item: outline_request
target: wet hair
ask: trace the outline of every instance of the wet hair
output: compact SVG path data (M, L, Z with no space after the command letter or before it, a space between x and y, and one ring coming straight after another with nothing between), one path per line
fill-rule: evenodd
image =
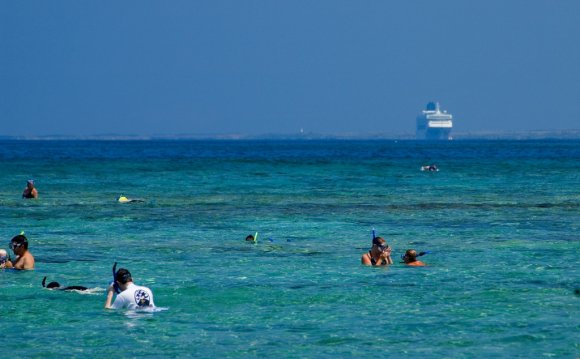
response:
M386 241L381 237L374 237L372 243L374 245L386 245Z
M28 242L27 238L23 235L17 235L11 239L11 243L16 244L20 247L22 247L27 250L28 248Z
M122 268L117 271L115 276L115 280L123 284L125 284L132 281L132 277L130 272L126 269L124 268Z
M255 239L253 235L248 235L245 240L248 241L254 241Z
M61 285L57 282L51 282L45 287L48 288L59 288L60 286Z
M60 286L61 285L57 282L51 282L47 285L46 286L46 281L47 277L45 275L44 279L43 277L42 286L50 289L55 288L59 288Z
M417 253L414 249L408 249L405 253L404 258L407 258L407 261L412 262L416 261Z

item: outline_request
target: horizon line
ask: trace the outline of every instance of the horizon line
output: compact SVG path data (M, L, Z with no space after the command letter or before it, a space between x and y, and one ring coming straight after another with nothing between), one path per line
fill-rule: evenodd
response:
M321 140L325 139L350 140L416 140L415 134L405 133L388 133L333 133L300 132L302 133L280 133L250 134L228 133L202 134L121 134L111 133L107 134L73 135L54 134L48 135L0 135L0 140L100 140L104 141L125 140L143 141L152 140L266 140L270 139L275 140L287 139L292 140ZM478 139L580 139L580 129L568 129L566 130L537 130L515 131L466 131L453 133L453 140Z

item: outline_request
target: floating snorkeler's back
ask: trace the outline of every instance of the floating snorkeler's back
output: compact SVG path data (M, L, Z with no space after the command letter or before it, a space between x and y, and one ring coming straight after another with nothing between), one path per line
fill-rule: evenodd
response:
M143 199L132 199L122 195L118 197L117 201L120 203L132 203L141 202L145 202L145 200Z

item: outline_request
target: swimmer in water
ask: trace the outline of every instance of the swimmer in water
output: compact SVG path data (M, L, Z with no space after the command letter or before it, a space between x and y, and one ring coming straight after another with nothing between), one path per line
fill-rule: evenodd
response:
M408 249L405 254L402 258L405 264L409 266L425 266L427 265L416 258L422 254L418 255L417 252L413 249Z
M361 256L361 264L365 265L380 266L393 264L391 253L392 249L386 242L382 237L377 237L373 239L373 244L371 250Z
M88 290L88 288L83 286L69 286L63 287L57 282L51 282L46 285L46 279L47 277L45 276L42 282L42 286L49 289L58 290L69 291L74 290L83 291Z
M425 171L434 172L438 171L438 169L436 165L434 164L430 165L425 165L421 167L421 171Z
M10 261L9 255L8 254L6 250L2 249L0 249L0 269L4 269L6 266L6 262Z
M106 309L133 309L154 308L153 293L149 288L135 285L133 282L131 274L127 269L121 268L115 274L115 282L109 286L105 306ZM121 291L117 296L113 303L113 296L115 292L115 283Z
M38 192L34 184L34 180L31 179L27 181L27 185L23 192L22 197L26 199L34 199L38 198Z
M255 240L255 239L254 235L250 235L252 234L248 235L245 239L246 241L250 241L254 242Z
M33 270L35 265L35 260L33 256L28 249L28 240L23 234L13 237L10 243L10 247L13 251L16 256L14 263L10 260L5 261L5 268L13 268L19 270Z
M140 199L132 199L125 196L121 196L116 200L120 203L131 203L140 202L144 202L144 200Z

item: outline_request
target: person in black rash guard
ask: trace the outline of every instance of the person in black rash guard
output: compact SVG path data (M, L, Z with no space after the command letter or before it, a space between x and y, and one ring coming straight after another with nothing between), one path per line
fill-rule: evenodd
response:
M57 282L51 282L47 285L45 285L46 283L46 277L45 276L42 282L43 287L45 287L49 289L58 290L70 291L73 290L84 291L88 289L87 287L81 286L69 286L63 287Z

